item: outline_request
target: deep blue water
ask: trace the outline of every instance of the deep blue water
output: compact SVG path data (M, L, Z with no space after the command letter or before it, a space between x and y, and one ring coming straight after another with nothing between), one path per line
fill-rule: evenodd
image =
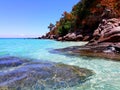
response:
M93 58L82 56L78 57L74 56L70 56L62 55L58 53L56 54L48 52L54 49L62 48L70 46L78 46L83 45L87 42L60 42L51 40L47 40L29 39L0 39L0 57L10 56L26 58L30 58L30 60L35 60L35 59L39 60L57 62L61 62L66 64L73 65L85 68L92 70L96 73L90 80L86 82L81 85L78 85L76 86L63 89L63 88L60 90L120 90L120 62L119 62L108 60L97 58ZM2 70L0 70L0 72L5 72Z

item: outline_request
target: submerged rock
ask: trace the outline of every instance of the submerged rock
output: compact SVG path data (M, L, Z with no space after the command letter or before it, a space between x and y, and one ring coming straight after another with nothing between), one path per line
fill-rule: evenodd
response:
M20 61L24 63L17 64L19 63L14 63L13 67L10 69L0 70L0 87L7 87L9 89L13 89L18 90L25 89L27 90L32 88L33 89L43 89L41 90L52 88L58 88L71 87L82 83L91 78L88 77L94 74L93 73L91 70L89 70L84 68L80 68L75 66L67 65L60 63L46 62L34 60L35 61L26 62L26 60L25 59L8 57L6 58L0 58L0 64L4 61L11 60L11 62L9 62L9 66L8 64L7 67L11 66L12 64L15 60L15 59L20 62ZM5 63L4 66L6 66L6 65ZM14 60L12 60L13 58Z
M20 60L19 58L13 57L2 57L4 58L0 58L0 69L3 69L9 67L7 68L11 67L15 67L21 65L26 62L28 61Z
M105 43L94 44L96 45L92 44L92 45L87 44L83 46L75 46L59 49L54 49L56 50L52 51L53 53L56 52L54 53L60 52L58 53L62 52L63 54L72 55L82 56L95 57L106 58L107 59L120 61L120 43L116 43L104 42Z

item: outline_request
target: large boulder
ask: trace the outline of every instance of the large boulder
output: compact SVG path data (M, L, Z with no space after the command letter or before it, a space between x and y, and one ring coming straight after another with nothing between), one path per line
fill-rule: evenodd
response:
M63 35L63 40L66 41L81 41L83 39L83 35L79 34L78 34L75 32L71 33L69 33L64 36Z
M83 36L84 35L80 34L76 36L76 40L78 41L82 41L83 40Z
M48 38L52 39L56 39L56 35L50 35L50 37Z
M100 22L99 26L95 31L93 35L93 39L89 42L91 43L95 43L108 42L120 42L120 18L116 19L118 18L113 18L111 19L106 19L108 20L104 19L103 19L101 23Z
M74 86L78 84L84 83L86 80L90 79L89 76L93 75L93 72L90 70L84 68L80 68L76 66L66 65L61 63L47 62L48 61L44 62L39 60L33 60L25 59L14 57L2 57L4 58L0 58L0 88L7 88L7 90L31 90L32 87L32 90L47 90L59 88L70 87Z
M76 34L74 33L69 33L63 37L65 41L75 41L76 39Z
M59 38L56 40L61 41L63 40L63 37L57 37Z

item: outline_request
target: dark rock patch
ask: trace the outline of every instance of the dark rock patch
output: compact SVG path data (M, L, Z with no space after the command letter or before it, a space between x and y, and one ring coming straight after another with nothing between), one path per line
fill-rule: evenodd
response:
M42 89L42 90L51 88L55 89L56 88L61 88L70 87L83 83L87 80L90 79L89 77L94 74L92 71L84 68L80 68L76 66L67 65L60 63L46 62L40 61L34 60L36 61L31 61L26 63L25 64L24 59L12 57L8 57L6 58L0 58L0 61L8 61L11 60L11 63L13 62L15 67L11 70L7 70L1 71L0 69L0 87L7 87L9 89L21 90L22 89ZM18 62L18 61L22 63L15 63L15 61ZM5 67L7 63L5 64L4 65ZM9 67L9 63L7 66L8 67ZM11 68L11 64L10 65ZM18 65L15 65L16 64Z
M54 51L53 54L54 52L61 53L62 53L66 55L67 53L67 55L84 56L93 57L104 58L117 61L120 61L120 43L116 43L104 42L105 43L101 43L93 45L94 44L91 45L87 44L89 45L79 46L75 46L59 49L52 50Z
M20 58L12 57L8 57L10 56L6 57L0 58L0 69L8 67L15 67L21 65L26 62L28 61L23 60L18 59Z

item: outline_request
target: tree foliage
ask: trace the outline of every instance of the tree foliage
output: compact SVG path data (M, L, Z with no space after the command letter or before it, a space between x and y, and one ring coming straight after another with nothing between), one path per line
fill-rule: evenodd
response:
M102 19L103 18L102 15L105 16L105 14L103 14L106 8L110 10L111 11L107 17L109 18L120 17L120 0L80 0L74 7L73 5L72 11L70 13L66 12L63 13L62 16L58 22L57 20L54 30L52 30L53 33L53 31L55 32L56 30L56 34L60 36L64 36L65 35L69 32L76 32L77 29L77 31L84 30L81 32L83 32L82 34L88 30L89 30L89 33L91 33L97 28L99 23Z

